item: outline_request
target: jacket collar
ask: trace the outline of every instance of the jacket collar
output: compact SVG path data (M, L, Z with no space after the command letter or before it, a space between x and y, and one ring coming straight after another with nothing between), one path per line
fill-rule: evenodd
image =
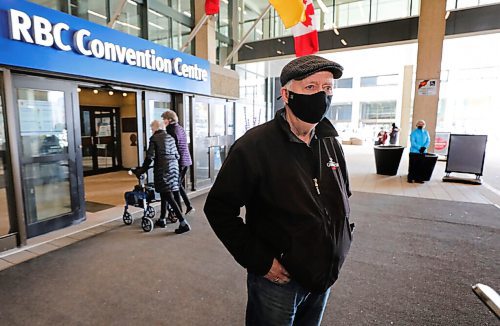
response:
M316 137L321 138L336 137L339 135L335 128L331 123L329 119L324 118L316 125L314 133ZM285 118L285 107L276 112L274 120L279 127L286 135L290 141L295 142L301 142L291 130L289 125Z

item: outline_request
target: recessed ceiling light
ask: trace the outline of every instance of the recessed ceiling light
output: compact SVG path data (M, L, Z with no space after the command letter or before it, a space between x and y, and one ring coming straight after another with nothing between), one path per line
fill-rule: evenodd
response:
M96 89L94 89L93 92L94 94L98 94L98 90Z

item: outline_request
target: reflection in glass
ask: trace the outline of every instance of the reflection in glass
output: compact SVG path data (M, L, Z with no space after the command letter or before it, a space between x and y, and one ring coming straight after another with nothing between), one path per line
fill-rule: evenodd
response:
M208 103L204 103L196 102L193 111L193 123L194 151L195 149L194 155L195 159L194 164L196 173L195 178L198 181L206 180L210 178L209 171L209 147L210 145L208 135L209 137L209 131L208 127L209 123L208 107Z
M67 160L57 161L59 162L24 164L23 175L23 180L25 196L27 220L29 224L49 219L65 213L71 212L71 204L68 162Z
M162 120L161 115L168 109L172 109L172 105L171 101L165 101L149 100L149 107L148 105L150 121L146 122L148 127L152 120Z
M64 153L68 153L68 143L65 117L64 96L64 92L26 89L20 88L18 91L18 103L20 124L21 138L23 150L23 156L27 158L58 154Z
M171 25L170 23L171 19L160 13L152 9L148 9L148 39L153 42L164 46L171 47L170 41L171 29Z
M70 14L90 21L98 24L106 26L109 21L107 6L107 1L97 0L89 0L85 1L75 0L71 0L70 7Z
M210 131L210 136L221 136L225 135L225 105L224 103L222 104L212 104L210 108L210 119L212 126L211 130Z

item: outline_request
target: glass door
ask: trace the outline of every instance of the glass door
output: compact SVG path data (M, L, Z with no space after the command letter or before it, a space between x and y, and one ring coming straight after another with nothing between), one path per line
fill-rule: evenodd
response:
M21 171L24 205L28 237L39 235L72 224L76 221L84 218L84 213L81 204L83 196L83 185L78 175L76 164L76 152L75 133L79 134L79 127L75 126L73 116L76 98L76 87L72 83L44 78L21 76L13 76L14 94L16 110L18 115Z
M145 151L149 143L149 138L153 135L149 124L154 120L158 120L162 121L161 115L168 109L173 109L172 97L170 94L153 92L145 92L144 96L145 102L145 107L144 132L145 137L144 139ZM148 180L153 180L153 171L151 168L148 172Z
M195 100L192 114L193 118L194 160L194 174L196 183L196 187L203 187L213 183L226 157L230 147L234 142L234 114L233 103L218 99L197 97Z
M196 187L203 187L211 184L210 167L210 150L209 127L209 103L196 100L194 104L192 116L193 126L193 163L195 183Z
M82 160L84 175L90 175L117 170L121 165L119 134L119 126L117 123L119 117L118 108L82 107L80 109L80 121L82 138Z
M16 241L8 241L8 238L14 238L16 230L15 226L16 222L14 219L14 206L15 200L13 196L14 192L12 184L12 178L10 166L10 157L8 149L6 118L5 100L3 84L3 72L0 70L0 252L4 250L12 248L16 245Z

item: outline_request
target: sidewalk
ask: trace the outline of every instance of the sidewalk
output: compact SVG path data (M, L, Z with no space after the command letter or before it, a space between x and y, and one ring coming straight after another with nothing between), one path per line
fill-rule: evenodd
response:
M481 186L453 183L445 183L441 181L444 174L446 162L438 161L431 180L423 184L410 184L406 182L408 155L405 150L398 172L397 176L385 176L376 174L373 150L372 146L343 145L348 166L352 191L393 195L409 197L496 205L500 212L500 190L489 185L486 179ZM87 177L85 181L87 190L86 199L92 201L101 202L117 206L95 213L87 212L87 218L85 222L30 239L26 246L14 249L0 253L0 271L25 261L117 227L123 225L122 219L123 209L123 193L133 187L136 180L127 175L125 171L121 171L98 176ZM499 173L500 169L496 170L491 167L497 164L500 168L500 162L489 162L490 176L496 177ZM143 209L131 207L130 211L135 219L140 219ZM194 198L209 191L209 188L189 193L189 198ZM109 184L113 184L113 190L109 189ZM160 203L154 203L155 207Z

